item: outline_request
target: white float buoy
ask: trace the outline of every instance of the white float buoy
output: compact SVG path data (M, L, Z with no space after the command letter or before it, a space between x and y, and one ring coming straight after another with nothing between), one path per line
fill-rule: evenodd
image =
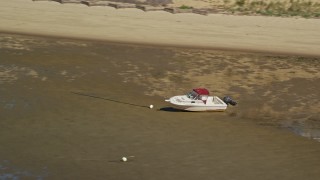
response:
M122 157L121 161L122 160L124 162L128 161L127 160L127 158L126 157Z
M150 105L149 108L151 109L155 106L152 105Z

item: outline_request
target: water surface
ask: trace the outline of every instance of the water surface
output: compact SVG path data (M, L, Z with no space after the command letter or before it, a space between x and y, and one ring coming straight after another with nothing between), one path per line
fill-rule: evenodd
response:
M319 69L320 59L316 57L306 57L209 50L143 46L107 43L1 34L0 43L0 179L172 179L320 179L320 144L317 140L320 136L319 100L320 78ZM219 96L230 95L239 102L238 106L229 108L225 113L191 113L160 110L171 106L163 100L174 95L185 93L195 87L206 87L214 94ZM120 162L122 156L130 157L128 162ZM151 104L155 105L154 109L146 108Z

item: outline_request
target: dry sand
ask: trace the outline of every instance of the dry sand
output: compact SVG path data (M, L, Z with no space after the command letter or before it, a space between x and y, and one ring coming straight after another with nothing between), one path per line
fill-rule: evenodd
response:
M117 10L110 7L89 7L79 4L61 4L54 2L23 0L0 1L0 32L10 32L54 36L125 42L181 46L193 46L211 48L220 48L246 50L263 51L286 53L293 53L313 55L320 55L320 20L313 19L248 16L213 15L205 16L194 14L171 14L167 12L146 12L136 9L123 9Z

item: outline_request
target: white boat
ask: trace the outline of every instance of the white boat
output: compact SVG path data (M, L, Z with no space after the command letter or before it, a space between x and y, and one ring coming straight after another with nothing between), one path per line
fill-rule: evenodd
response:
M178 109L186 111L224 111L228 108L228 104L234 105L233 106L237 104L236 102L232 100L229 96L224 97L222 101L218 96L209 96L209 92L207 89L203 88L195 88L190 92L185 95L182 95L174 96L169 99L165 100L165 101L169 102L173 105L175 109Z

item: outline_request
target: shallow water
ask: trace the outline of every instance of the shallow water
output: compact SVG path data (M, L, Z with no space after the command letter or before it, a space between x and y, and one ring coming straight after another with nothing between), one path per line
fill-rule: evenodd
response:
M320 78L319 69L320 59L313 57L301 57L285 55L273 55L207 50L142 46L35 37L0 34L0 179L175 179L318 179L320 175L320 143L316 141L320 136L319 100ZM194 113L165 111L171 105L164 103L165 98L185 92L195 87L208 87L213 94L220 96L230 95L239 102L238 106L229 108L225 113ZM120 162L122 156L130 157L128 162ZM155 105L154 109L147 108L151 104Z

